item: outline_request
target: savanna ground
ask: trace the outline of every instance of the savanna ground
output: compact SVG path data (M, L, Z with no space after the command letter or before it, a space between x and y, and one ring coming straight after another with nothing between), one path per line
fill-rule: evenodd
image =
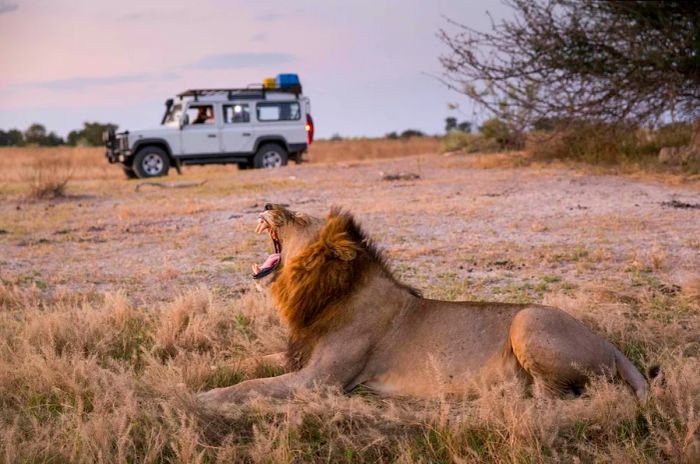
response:
M200 185L170 189L125 180L119 168L106 164L100 149L6 149L0 155L0 461L9 462L675 462L700 460L700 209L673 207L700 203L700 181L666 174L610 175L562 166L524 163L519 155L436 155L437 140L318 143L311 152L312 163L275 170L238 171L235 167L193 167L158 182L192 182ZM253 233L257 215L265 202L276 202L322 216L333 203L351 210L386 251L397 277L433 298L541 302L562 307L616 343L643 371L659 363L663 368L648 403L638 404L625 384L596 381L582 398L571 400L534 398L513 385L486 386L478 396L427 401L378 397L365 390L346 395L327 389L300 392L292 401L253 400L227 419L201 415L190 393L238 382L250 375L239 368L239 361L249 355L270 353L284 348L284 332L267 297L256 291L249 276L251 264L260 263L270 251L270 241ZM32 199L31 186L43 182L38 176L72 174L62 198ZM387 182L379 173L419 173L419 180ZM277 374L264 368L256 376ZM399 159L360 160L404 155Z

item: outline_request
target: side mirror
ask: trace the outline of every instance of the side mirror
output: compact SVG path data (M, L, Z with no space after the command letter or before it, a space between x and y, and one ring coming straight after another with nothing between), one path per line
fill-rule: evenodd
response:
M184 126L189 124L189 115L186 113L185 113L182 118L180 124L180 128L181 130Z

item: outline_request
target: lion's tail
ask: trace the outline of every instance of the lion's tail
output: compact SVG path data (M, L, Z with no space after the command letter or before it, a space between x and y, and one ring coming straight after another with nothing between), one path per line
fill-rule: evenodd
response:
M645 378L642 374L626 356L615 347L613 346L617 371L621 378L627 382L631 386L639 400L643 402L646 398L648 393L648 384Z

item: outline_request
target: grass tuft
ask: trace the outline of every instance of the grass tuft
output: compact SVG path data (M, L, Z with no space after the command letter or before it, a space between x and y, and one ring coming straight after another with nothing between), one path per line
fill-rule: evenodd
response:
M70 165L65 165L65 160L59 158L51 157L36 160L33 164L26 178L29 188L29 197L36 199L51 199L65 196L66 187L73 176L73 171Z

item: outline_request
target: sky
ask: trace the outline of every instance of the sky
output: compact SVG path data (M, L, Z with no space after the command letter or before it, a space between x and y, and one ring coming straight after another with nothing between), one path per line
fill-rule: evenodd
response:
M483 118L462 95L448 89L434 77L442 73L438 59L447 49L436 36L440 28L449 28L445 17L484 31L490 28L489 12L495 20L505 16L508 10L499 0L375 0L259 1L217 0L183 1L169 0L0 0L0 129L25 128L36 121L63 136L86 121L115 122L123 129L140 129L158 126L166 99L188 88L241 87L284 72L298 73L306 95L310 97L317 136L324 139L336 133L344 137L377 136L412 128L435 134L443 132L445 117L452 116L464 121Z

